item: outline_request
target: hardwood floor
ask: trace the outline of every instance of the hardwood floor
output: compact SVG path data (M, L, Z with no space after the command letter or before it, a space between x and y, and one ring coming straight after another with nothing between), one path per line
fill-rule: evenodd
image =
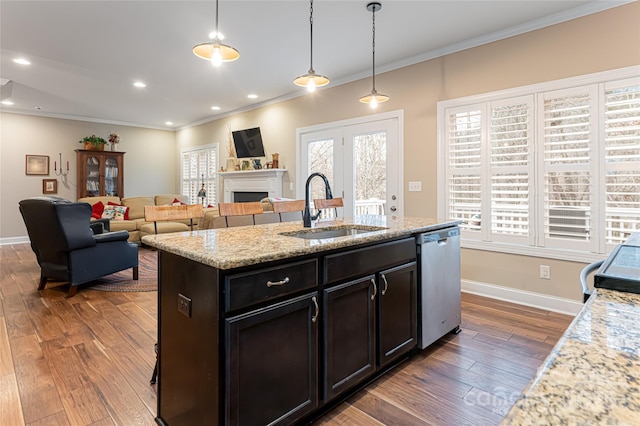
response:
M148 384L155 360L153 348L156 339L157 293L111 293L81 288L73 298L65 299L67 286L51 287L50 283L43 292L36 291L39 270L29 244L0 246L0 425L18 426L23 425L153 425L156 408L156 388ZM572 319L568 316L463 293L463 317L461 334L447 336L435 345L396 368L380 380L361 391L318 421L317 425L497 425L525 387Z

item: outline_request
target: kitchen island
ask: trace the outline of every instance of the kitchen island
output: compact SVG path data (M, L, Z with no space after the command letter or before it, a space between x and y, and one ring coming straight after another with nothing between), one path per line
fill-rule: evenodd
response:
M158 423L162 425L227 424L289 424L308 421L345 398L358 388L372 381L415 352L417 347L418 273L415 234L457 226L458 221L378 216L363 216L355 219L321 222L313 228L303 228L301 222L295 222L146 236L142 242L159 249L159 311L158 320L159 340Z

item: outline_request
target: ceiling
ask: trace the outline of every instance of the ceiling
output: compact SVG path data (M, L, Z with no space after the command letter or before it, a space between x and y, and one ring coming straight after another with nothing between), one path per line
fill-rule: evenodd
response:
M226 37L225 42L240 50L240 59L215 68L191 52L194 45L208 40L208 34L214 30L215 1L14 1L0 0L0 77L11 81L2 88L2 99L14 102L12 106L1 105L3 111L168 129L182 128L268 103L298 96L314 96L291 82L309 69L309 2L300 0L272 1L224 0L219 3L219 29ZM624 4L630 1L539 0L479 1L426 1L382 0L382 10L376 13L376 71L382 72ZM330 77L329 87L371 76L371 13L366 10L367 0L315 0L314 5L313 64L316 72ZM19 56L28 59L32 65L19 65L12 61ZM134 81L144 81L148 87L140 89L133 86ZM258 94L258 99L246 98L249 93Z

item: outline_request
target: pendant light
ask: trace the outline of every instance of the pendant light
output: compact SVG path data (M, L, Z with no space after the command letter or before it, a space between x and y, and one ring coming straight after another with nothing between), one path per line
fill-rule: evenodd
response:
M329 82L329 79L324 76L316 74L313 68L313 0L310 0L310 68L307 74L298 77L294 80L294 84L299 86L306 87L309 92L315 91L316 87L326 86Z
M373 60L372 75L372 79L373 87L370 93L360 98L359 101L363 103L370 104L371 108L375 109L379 103L386 102L390 98L383 94L378 93L375 87L375 13L381 9L381 3L377 2L370 2L366 7L368 11L372 12L372 56Z
M231 46L222 43L222 37L218 30L218 0L216 0L215 32L211 41L198 44L193 49L193 53L200 58L211 61L212 65L219 66L224 62L229 62L237 60L240 55L238 51Z

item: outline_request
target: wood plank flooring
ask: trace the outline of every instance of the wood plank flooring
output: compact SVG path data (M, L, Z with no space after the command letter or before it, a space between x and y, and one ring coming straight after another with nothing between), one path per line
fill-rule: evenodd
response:
M16 426L57 425L153 425L156 408L156 388L148 384L155 360L153 348L156 339L157 293L111 293L81 288L73 298L65 299L67 286L48 286L42 293L36 290L40 270L28 244L0 245L0 425ZM377 382L364 389L315 423L319 425L497 425L525 387L572 319L568 316L463 293L462 333L449 335L433 346L396 368Z

